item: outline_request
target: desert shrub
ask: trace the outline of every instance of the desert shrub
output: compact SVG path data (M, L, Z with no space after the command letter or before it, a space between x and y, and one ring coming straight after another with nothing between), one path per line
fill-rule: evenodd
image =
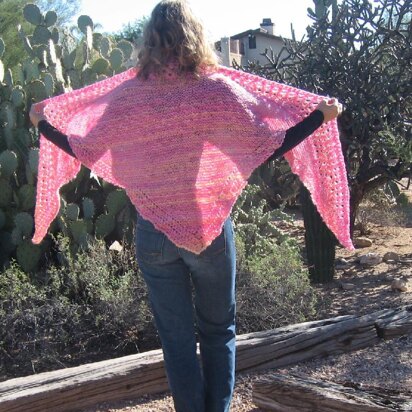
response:
M0 275L0 371L0 380L119 356L161 347L148 306L146 289L139 272L132 245L126 245L121 253L108 250L104 241L93 240L87 249L74 254L69 238L59 235L56 240L55 258L49 262L45 269L32 274L24 273L17 263L13 263ZM292 219L282 211L269 209L258 186L249 185L239 198L232 214L236 235L238 286L237 290L238 312L238 332L243 333L272 328L281 325L303 321L313 316L316 298L303 265L297 243L289 236L277 228L274 222Z
M276 221L292 221L292 218L280 210L269 210L265 200L259 193L259 186L249 185L238 200L232 215L235 227L237 254L237 306L238 310L237 321L238 333L244 333L272 328L292 323L301 322L313 317L315 313L316 297L315 291L310 284L308 271L304 268L299 248L296 241L276 227Z
M15 262L0 275L0 369L6 374L2 378L17 376L124 355L145 350L159 345L148 306L146 291L138 271L131 248L126 248L120 253L107 250L104 242L94 241L87 252L83 251L74 256L70 252L67 239L60 236L58 240L61 267L53 265L29 278Z
M360 205L356 218L355 227L361 235L367 235L371 232L372 224L376 224L388 226L403 226L410 227L412 224L412 205L406 193L396 189L391 185L376 189L367 194Z

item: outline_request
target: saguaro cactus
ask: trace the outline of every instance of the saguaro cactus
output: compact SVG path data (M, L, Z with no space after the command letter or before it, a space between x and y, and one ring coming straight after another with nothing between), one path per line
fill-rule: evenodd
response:
M323 283L333 280L335 269L334 263L335 259L335 251L336 239L332 232L327 227L320 216L310 197L308 190L302 185L300 193L300 198L304 220L305 230L305 241L308 265L311 281L315 283Z

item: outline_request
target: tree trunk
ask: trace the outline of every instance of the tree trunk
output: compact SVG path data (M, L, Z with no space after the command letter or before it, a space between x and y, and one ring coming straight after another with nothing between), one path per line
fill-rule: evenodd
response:
M308 264L311 281L315 283L325 283L333 280L335 269L334 265L335 257L335 252L336 238L323 221L315 207L310 197L308 190L302 185L300 193L300 197L305 228L305 241Z

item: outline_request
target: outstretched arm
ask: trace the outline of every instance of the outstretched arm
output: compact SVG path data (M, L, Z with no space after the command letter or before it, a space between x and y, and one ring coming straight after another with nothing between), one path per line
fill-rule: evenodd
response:
M32 124L39 129L40 133L47 139L55 144L64 151L70 155L76 158L76 157L69 144L67 135L63 134L55 128L45 119L44 115L35 111L33 105L29 114Z
M273 154L268 160L269 161L274 160L282 156L287 152L295 147L314 132L318 128L323 124L337 117L342 112L342 105L335 99L330 99L329 101L323 100L311 114L293 127L286 131L284 142Z
M41 134L45 136L48 140L52 142L65 152L74 157L76 157L69 144L67 136L59 131L55 128L49 123L45 120L38 121L38 128Z

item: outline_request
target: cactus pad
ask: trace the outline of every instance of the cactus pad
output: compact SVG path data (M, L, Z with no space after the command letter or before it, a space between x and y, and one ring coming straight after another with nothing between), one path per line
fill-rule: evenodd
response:
M43 17L41 13L39 8L34 4L28 4L24 7L23 12L23 14L26 20L36 26L42 24L43 20Z
M26 82L30 82L31 81L39 78L40 76L39 68L37 63L26 60L23 64L23 68L24 76L26 80Z
M126 40L122 40L118 42L116 46L118 48L123 52L124 58L126 60L130 59L132 53L134 49L132 44L128 41Z
M31 170L33 173L37 173L38 168L39 156L39 149L37 148L31 148L29 152L29 163Z
M23 234L21 230L17 227L13 229L11 233L11 239L14 245L20 245L24 240Z
M119 211L123 209L127 203L128 199L127 195L126 195L125 191L121 190L114 190L108 194L106 202L109 214L116 215Z
M33 185L27 184L21 187L18 192L19 205L21 210L27 211L32 209L35 205L35 188Z
M13 87L14 83L13 79L13 75L11 69L7 69L7 70L4 75L4 81L8 86Z
M0 231L0 248L4 253L9 254L14 251L15 247L15 246L12 241L11 233L7 231Z
M57 15L55 12L51 10L52 11L48 11L45 16L45 25L48 27L53 26L57 21Z
M69 222L68 227L69 225L70 232L74 240L78 243L80 243L81 239L87 234L87 226L84 220L75 220L77 221L73 221Z
M52 41L56 44L59 42L60 36L59 32L57 28L53 28L53 30L51 32L51 37Z
M107 60L103 58L98 58L94 63L92 67L92 70L96 73L100 75L100 74L104 74L107 70L109 66L109 62Z
M16 107L20 107L24 105L25 101L25 95L22 87L20 86L16 86L12 91L11 96L11 100L14 106Z
M6 222L6 217L4 212L0 208L0 231L3 228Z
M100 46L102 38L103 40L103 35L100 33L93 33L93 48L98 51L100 51Z
M32 38L32 45L39 44L47 45L48 43L51 38L51 33L46 27L42 26L37 26L34 31Z
M103 37L100 42L100 52L105 58L109 58L110 53L111 49L111 43L108 37Z
M95 208L93 200L89 198L85 197L82 202L83 215L85 219L92 219L95 213Z
M20 144L24 146L22 147L28 148L32 143L31 135L29 131L25 128L18 128L15 134L15 139L19 141Z
M89 68L87 68L83 71L82 76L83 80L86 85L88 85L92 84L97 81L97 74Z
M78 205L73 203L70 203L66 205L65 214L69 220L75 221L76 220L79 218L80 209Z
M28 84L27 88L32 99L37 102L44 100L48 97L45 85L42 81L38 80L35 80Z
M11 103L9 102L5 102L0 105L0 121L3 122L4 126L9 129L15 128L16 124L16 113L15 109Z
M15 226L20 230L23 235L23 236L27 237L31 236L34 226L34 222L33 218L29 213L25 212L19 212L14 218Z
M4 41L0 38L0 58L2 58L5 51L5 45Z
M115 227L115 218L113 215L109 214L103 214L98 217L96 221L95 228L95 236L98 238L103 238L110 234L114 229Z
M12 199L12 195L13 193L12 188L10 184L6 179L0 178L0 207L8 207Z
M4 177L10 177L16 171L18 166L18 162L17 155L13 152L9 150L7 150L0 153L0 155L1 175Z
M81 15L78 19L77 23L80 30L85 34L87 33L87 27L91 27L93 30L93 22L91 18L89 16L85 15Z
M124 60L124 56L122 50L118 48L115 48L111 51L109 59L112 67L114 70L119 69L122 65Z
M55 85L53 76L49 73L46 73L43 77L43 81L45 86L46 92L48 96L49 97L53 96L54 92Z

